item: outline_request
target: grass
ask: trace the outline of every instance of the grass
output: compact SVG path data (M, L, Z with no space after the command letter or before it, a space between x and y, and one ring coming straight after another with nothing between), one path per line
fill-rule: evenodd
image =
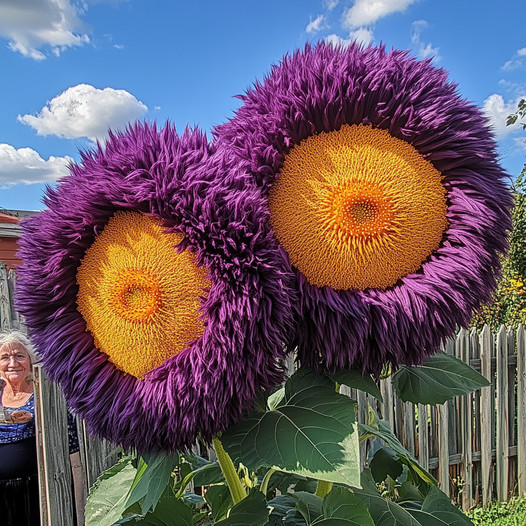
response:
M468 515L476 526L484 526L488 525L495 526L526 526L526 495L520 498L514 498L507 502L499 503L494 503L487 509L477 508L472 511Z

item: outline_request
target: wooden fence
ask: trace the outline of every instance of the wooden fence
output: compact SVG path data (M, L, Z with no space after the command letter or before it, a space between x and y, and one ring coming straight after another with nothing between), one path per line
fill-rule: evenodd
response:
M400 441L439 481L440 487L466 510L476 505L486 505L494 500L504 501L514 494L523 494L526 489L526 333L521 326L516 331L503 327L495 335L486 326L482 332L461 330L455 339L448 342L444 350L468 363L491 381L491 386L438 406L427 406L401 402L394 391L390 379L381 381L381 390L384 400L382 404L363 392L351 393L358 398L358 419L365 424L370 406L376 408L381 417L388 421ZM36 418L41 476L43 526L72 526L74 510L67 450L66 406L59 388L47 380L41 368L35 370L38 405ZM116 461L116 450L109 444L88 436L82 422L78 420L86 492L100 473ZM0 329L19 328L23 323L14 310L12 298L15 277L12 273L6 274L5 267L0 261ZM367 455L367 444L362 444L361 458L364 463Z
M381 405L368 395L358 392L359 421L366 423L368 406L375 407L383 419L387 420L400 441L439 481L441 488L466 511L476 505L486 506L493 500L505 501L514 494L523 494L526 490L526 335L523 327L513 330L503 327L494 335L487 325L481 332L461 330L455 339L448 341L444 350L469 364L489 380L492 384L468 396L459 397L442 405L432 406L401 402L393 390L391 379L381 380L380 387L384 401ZM362 444L362 460L367 454Z

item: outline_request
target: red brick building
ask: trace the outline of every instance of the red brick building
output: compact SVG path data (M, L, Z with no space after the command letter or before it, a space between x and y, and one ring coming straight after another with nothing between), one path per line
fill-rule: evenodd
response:
M20 218L0 212L0 261L3 261L9 269L16 268L20 263L20 259L15 255L18 249L17 240L21 231L19 224Z

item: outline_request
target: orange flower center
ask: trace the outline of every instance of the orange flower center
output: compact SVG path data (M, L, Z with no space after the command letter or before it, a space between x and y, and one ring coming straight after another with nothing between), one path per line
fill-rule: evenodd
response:
M210 285L206 269L197 266L194 256L187 251L178 253L175 247L184 237L179 233L165 233L160 222L137 212L117 212L111 219L86 252L77 273L79 289L77 297L78 309L82 315L97 347L108 356L110 360L117 368L140 379L147 373L186 348L204 333L204 324L199 312L201 301Z
M161 292L159 287L159 283L152 279L145 273L137 269L124 269L118 276L110 296L110 301L114 309L122 318L131 320L142 321L146 320L161 307Z
M406 275L416 272L439 245L447 225L446 193L440 173L409 144L393 137L386 131L363 125L344 125L340 130L309 137L291 149L285 158L282 169L269 193L269 205L274 233L288 254L291 262L313 286L327 286L337 290L344 290L376 288L383 289L393 286Z

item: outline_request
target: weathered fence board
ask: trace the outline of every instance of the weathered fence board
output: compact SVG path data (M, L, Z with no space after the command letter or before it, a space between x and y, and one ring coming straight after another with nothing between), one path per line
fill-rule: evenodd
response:
M508 451L509 443L508 438L509 418L507 404L509 395L508 388L508 363L507 359L508 355L507 334L506 327L502 326L497 336L497 371L496 375L497 381L496 415L497 435L496 471L497 487L497 496L499 501L506 500L508 492Z
M472 456L473 408L473 396L471 394L460 398L460 406L461 426L460 428L462 440L462 475L464 482L462 497L462 505L464 509L469 509L472 505L472 485L473 487L472 475L473 467ZM457 356L463 361L468 364L470 363L470 336L467 331L459 334L460 341L459 342Z
M64 399L57 385L48 381L41 367L34 367L35 379L35 421L37 433L37 451L40 470L40 486L43 490L44 499L41 508L41 521L43 526L73 525L75 512L73 496L73 485L69 459L67 419L67 407Z
M8 330L12 328L12 308L13 302L9 287L8 276L5 264L0 261L0 329L3 331Z
M491 473L492 451L492 438L494 434L493 422L494 404L494 399L492 395L492 385L481 389L480 405L481 417L481 485L483 505L487 506L491 499ZM487 325L482 331L480 338L481 350L480 354L481 366L481 374L489 380L493 379L491 365L493 354L493 335Z
M517 464L518 492L520 496L526 492L526 339L524 329L521 324L517 330L517 425Z

